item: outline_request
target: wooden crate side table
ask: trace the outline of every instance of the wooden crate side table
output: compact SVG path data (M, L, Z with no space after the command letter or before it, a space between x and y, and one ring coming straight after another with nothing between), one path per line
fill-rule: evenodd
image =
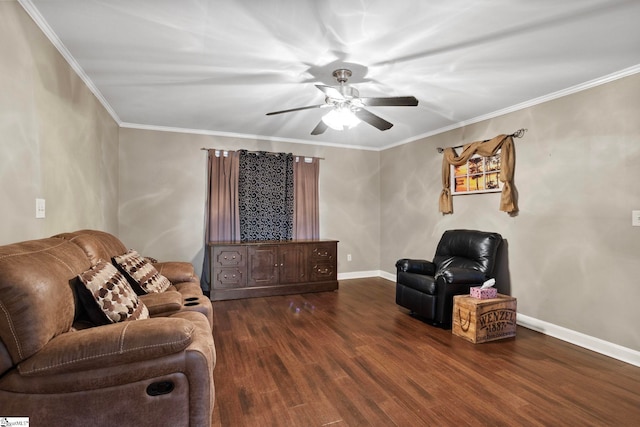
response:
M517 302L516 298L498 293L497 298L485 299L474 298L469 295L458 295L454 297L452 333L474 343L481 343L516 336L516 324Z

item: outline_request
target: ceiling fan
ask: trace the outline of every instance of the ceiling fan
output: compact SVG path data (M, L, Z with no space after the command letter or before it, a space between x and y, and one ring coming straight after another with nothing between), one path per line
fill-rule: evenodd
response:
M418 101L414 96L391 97L359 97L359 91L346 83L352 72L347 69L337 69L332 74L338 82L338 86L316 85L316 87L326 95L325 104L313 105L266 113L272 115L316 108L331 108L331 112L327 113L312 131L311 135L318 135L324 133L328 127L338 130L349 129L363 121L382 131L392 128L393 124L370 112L363 107L394 106L418 106Z

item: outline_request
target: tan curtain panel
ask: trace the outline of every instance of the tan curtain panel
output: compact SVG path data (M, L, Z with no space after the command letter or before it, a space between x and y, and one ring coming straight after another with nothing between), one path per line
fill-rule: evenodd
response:
M304 158L298 158L298 161L294 162L294 196L295 210L294 208L293 238L298 240L319 238L319 187L318 183L319 177L319 159L313 158L311 162L306 162Z
M503 185L500 203L500 210L509 213L513 213L517 212L517 199L513 185L513 177L515 165L515 155L513 145L513 140L511 135L499 135L488 141L478 141L465 145L461 154L457 156L454 149L450 147L445 149L443 154L442 173L442 180L443 188L439 200L439 210L444 214L448 214L453 212L452 196L451 191L451 184L450 165L459 166L465 163L475 154L485 157L496 154L501 148L501 167L499 178Z
M207 208L206 236L207 242L240 241L240 223L238 199L239 152L230 151L226 157L221 153L216 157L216 150L208 150L208 162L209 188Z

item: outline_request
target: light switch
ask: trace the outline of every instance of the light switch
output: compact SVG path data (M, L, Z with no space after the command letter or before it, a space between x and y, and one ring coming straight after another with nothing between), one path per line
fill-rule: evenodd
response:
M36 199L36 218L45 218L45 199L37 198Z
M632 213L632 226L640 226L640 210L633 210Z

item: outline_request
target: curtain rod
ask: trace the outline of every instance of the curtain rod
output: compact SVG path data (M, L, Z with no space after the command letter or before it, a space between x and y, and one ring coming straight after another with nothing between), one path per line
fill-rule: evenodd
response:
M524 136L524 133L528 130L524 128L522 128L507 136L509 136L515 138L520 138ZM437 149L438 153L442 153L445 149L441 147L437 147ZM464 147L464 145L457 145L459 146L449 147L455 149ZM490 140L485 140L482 142L486 142Z
M244 150L250 153L264 153L270 155L277 155L282 153L278 153L263 151L258 151ZM325 160L325 158L323 157L308 156L302 155L292 155L296 157L311 158L315 158L319 160ZM233 151L231 150L220 149L212 148L204 148L204 147L200 149L202 150L209 151L209 150L213 150L222 152L227 151Z

